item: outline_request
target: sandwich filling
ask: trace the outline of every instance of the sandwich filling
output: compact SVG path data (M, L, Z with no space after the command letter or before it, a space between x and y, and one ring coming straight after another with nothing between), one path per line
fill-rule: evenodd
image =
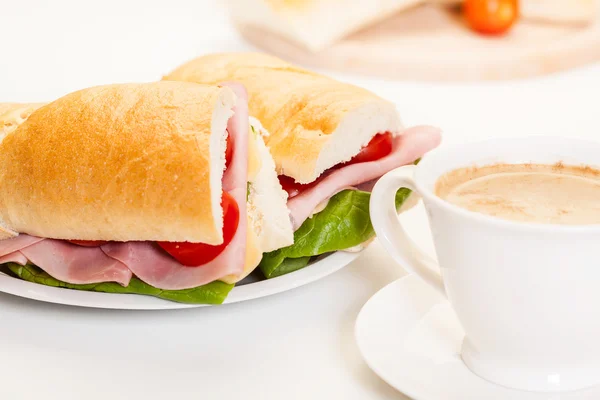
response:
M427 126L418 126L407 129L397 137L388 132L376 134L371 140L358 154L349 161L335 166L326 171L316 180L308 184L299 184L289 177L280 175L280 181L289 194L288 207L295 232L293 245L264 254L259 267L267 277L274 277L294 271L307 265L312 257L339 250L353 250L371 240L375 234L370 221L369 212L370 191L375 181L383 175L395 168L415 162L424 154L438 145L441 139L439 129ZM403 188L398 191L396 198L396 205L399 210L410 196L410 190Z
M378 134L354 157L348 162L336 166L328 170L315 181L309 185L287 184L291 178L285 177L281 185L291 191L287 206L291 211L292 222L295 230L299 229L304 222L318 205L348 187L354 188L376 179L393 169L413 162L439 143L438 129L426 127L415 127L407 130L400 136L393 137L389 132Z

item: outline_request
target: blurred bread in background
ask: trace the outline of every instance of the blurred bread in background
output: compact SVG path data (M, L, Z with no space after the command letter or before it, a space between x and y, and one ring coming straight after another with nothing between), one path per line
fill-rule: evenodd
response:
M403 10L421 3L425 0L252 0L229 0L229 9L234 21L239 25L257 26L278 34L287 39L295 42L312 51L317 51L327 47L343 37Z
M521 0L520 5L521 15L525 18L550 22L560 22L584 24L592 22L598 15L599 2L596 0Z
M242 27L247 26L258 27L276 34L313 52L323 50L343 38L364 28L372 26L396 14L425 3L433 3L443 7L459 5L463 0L229 0L230 12L235 23ZM596 0L519 0L520 15L523 19L556 24L587 24L597 19L600 1Z

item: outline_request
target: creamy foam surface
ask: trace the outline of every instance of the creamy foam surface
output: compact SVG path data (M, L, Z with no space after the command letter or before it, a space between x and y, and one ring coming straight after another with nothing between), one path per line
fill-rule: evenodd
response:
M500 164L478 167L461 168L443 175L436 183L435 193L443 199L462 208L476 212L514 221L573 225L600 224L600 170L589 167L569 166L559 163L554 165L534 164Z

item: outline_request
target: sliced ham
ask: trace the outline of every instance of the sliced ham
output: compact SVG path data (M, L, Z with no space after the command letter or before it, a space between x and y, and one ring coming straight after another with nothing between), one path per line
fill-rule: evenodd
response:
M13 262L24 265L29 261L37 266L56 279L73 284L85 284L105 282L116 282L124 286L128 285L132 275L132 271L119 261L105 255L100 248L78 246L62 240L46 239L20 234L19 236L0 242L0 263Z
M19 250L23 249L45 239L37 237L22 234L10 239L0 241L0 264L12 262L22 265L27 264L28 260Z
M0 264L9 263L16 263L22 265L26 265L28 261L26 257L20 252L16 251L0 257Z
M219 261L219 257L212 261L199 267L185 267L165 252L153 242L113 242L102 246L102 250L109 256L125 264L141 280L157 288L168 290L177 290L197 287L223 277L223 271L237 270L237 266L224 265Z
M16 237L0 241L0 256L4 256L34 244L45 239L33 236L25 234L21 234Z
M236 103L233 116L228 122L227 129L233 138L233 158L223 177L223 189L229 193L235 200L238 206L240 216L237 229L231 242L219 256L209 263L200 268L215 268L224 270L218 278L233 274L238 275L242 273L244 269L246 255L247 225L247 200L249 120L247 100L249 95L241 84L227 82L223 84L233 90L237 97L244 100ZM190 286L186 283L180 284L190 287L198 286L209 281L194 286Z
M396 168L413 162L428 151L438 146L441 140L441 133L439 129L427 126L417 126L408 129L394 139L392 152L387 156L375 161L353 164L333 170L316 185L289 200L287 204L289 208L294 230L298 229L306 219L310 217L314 209L321 203L341 191L351 186L356 186L373 180Z
M131 270L121 262L105 255L99 247L82 247L62 240L46 239L19 251L28 258L27 259L53 277L62 281L74 284L85 284L107 282L116 282L127 287L132 276Z

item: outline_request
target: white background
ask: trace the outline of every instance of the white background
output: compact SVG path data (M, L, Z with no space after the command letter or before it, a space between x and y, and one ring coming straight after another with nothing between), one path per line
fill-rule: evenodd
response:
M206 309L160 312L121 312L81 309L44 304L0 294L0 399L164 399L184 395L188 398L219 399L308 399L319 398L370 399L405 399L369 371L359 356L353 337L354 321L361 307L378 289L404 274L375 242L358 261L322 281L276 296L240 304ZM0 101L48 101L79 88L104 83L157 80L180 63L206 52L253 49L235 33L218 1L134 1L0 0ZM384 81L334 74L338 77L364 86L397 103L406 124L428 123L444 128L444 144L493 136L551 134L600 138L600 64L534 80L494 83L460 84L432 84ZM418 243L433 252L424 213L420 207L403 217Z

